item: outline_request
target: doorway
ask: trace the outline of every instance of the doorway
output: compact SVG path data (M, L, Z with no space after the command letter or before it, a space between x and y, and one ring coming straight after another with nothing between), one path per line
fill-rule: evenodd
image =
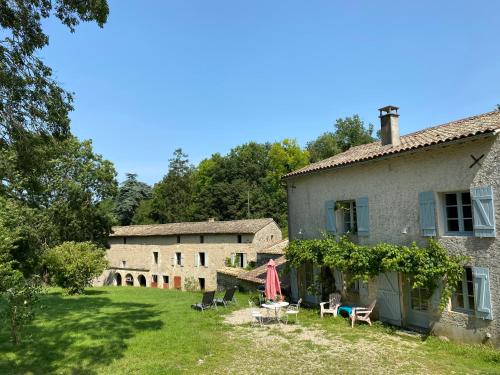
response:
M408 308L408 325L427 329L429 326L430 294L428 289L423 287L417 288L412 288L413 282L413 277L408 279L407 288L408 296L407 300Z
M179 276L175 276L174 279L174 288L177 289L181 289L181 277Z
M140 286L142 287L146 287L146 279L144 275L139 275L138 280Z
M115 275L115 285L117 286L121 286L122 284L122 279L121 274L117 273Z
M134 280L132 275L131 274L127 274L125 278L126 284L128 286L133 286L134 284Z
M379 311L379 316L380 320L396 326L401 326L402 322L401 305L401 296L399 278L399 274L396 272L387 272L377 276L377 283L378 287L377 298L377 303Z

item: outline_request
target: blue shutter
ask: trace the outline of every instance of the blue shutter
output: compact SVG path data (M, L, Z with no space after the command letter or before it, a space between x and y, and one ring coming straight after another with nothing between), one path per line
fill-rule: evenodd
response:
M476 315L481 318L489 320L493 319L491 303L490 287L489 282L489 272L488 268L476 267L472 267L474 290L475 307Z
M336 228L335 207L335 201L331 200L329 200L325 202L326 222L326 232L329 234L335 235L336 233Z
M366 197L356 199L356 207L358 236L369 236L369 219L368 198Z
M475 187L471 189L471 193L473 208L474 235L478 237L496 237L495 228L495 214L493 202L493 193L491 185L484 187Z
M419 195L420 224L423 237L424 236L436 236L436 227L435 204L434 193L430 191L431 192L420 192Z

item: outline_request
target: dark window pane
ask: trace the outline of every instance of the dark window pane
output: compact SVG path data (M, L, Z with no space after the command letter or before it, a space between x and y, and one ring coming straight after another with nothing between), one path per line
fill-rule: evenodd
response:
M469 204L471 203L471 199L470 194L469 192L464 192L466 193L462 193L462 204Z
M457 305L458 307L462 307L462 308L464 307L463 296L464 295L458 294L457 295Z
M458 218L458 207L447 207L446 210L447 218Z
M456 205L457 203L457 198L456 194L452 193L454 194L446 194L445 197L446 201L446 205Z
M448 225L448 231L451 232L457 232L459 231L459 227L458 220L454 219L456 220L449 220L447 221Z
M471 232L473 231L473 226L472 219L464 219L464 231Z
M467 294L469 295L473 295L473 283L471 282L467 282Z
M468 282L472 282L472 268L468 267L465 267L466 279Z
M463 211L463 217L466 218L472 218L472 210L471 206L464 206L462 207Z
M474 298L473 296L469 296L469 309L473 310L475 309Z

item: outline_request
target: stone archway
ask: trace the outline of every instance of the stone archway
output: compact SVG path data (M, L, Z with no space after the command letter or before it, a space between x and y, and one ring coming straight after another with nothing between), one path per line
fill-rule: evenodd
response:
M117 286L121 286L122 284L122 277L120 273L116 273L115 276L115 285Z
M127 274L125 278L126 285L129 286L133 286L134 284L134 279L132 275L131 274Z
M146 284L146 280L145 276L141 274L141 275L138 276L138 280L139 284L141 287L145 287L147 286Z

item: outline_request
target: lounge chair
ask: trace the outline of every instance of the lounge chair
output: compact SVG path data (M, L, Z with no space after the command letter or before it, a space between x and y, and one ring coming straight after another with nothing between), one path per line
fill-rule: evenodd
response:
M201 310L203 313L203 311L212 307L217 307L214 301L215 291L208 291L210 292L205 292L203 295L202 301L199 303L191 305L192 308Z
M333 314L334 318L335 316L336 318L338 307L342 304L340 303L341 297L340 293L331 293L329 296L329 301L327 302L321 302L320 305L320 314L322 319L324 315L325 314Z
M288 324L289 316L295 316L295 322L298 323L298 316L300 308L300 304L302 303L302 298L300 298L297 303L298 304L290 304L287 308L285 312L286 318L286 324Z
M352 312L350 316L352 326L353 328L356 320L367 322L371 327L370 313L371 314L376 304L376 298L367 308L363 307L354 307L352 308Z
M236 289L236 287L233 287L226 290L224 295L223 298L218 298L214 299L214 303L224 305L225 308L229 302L235 302L234 300L234 296Z

